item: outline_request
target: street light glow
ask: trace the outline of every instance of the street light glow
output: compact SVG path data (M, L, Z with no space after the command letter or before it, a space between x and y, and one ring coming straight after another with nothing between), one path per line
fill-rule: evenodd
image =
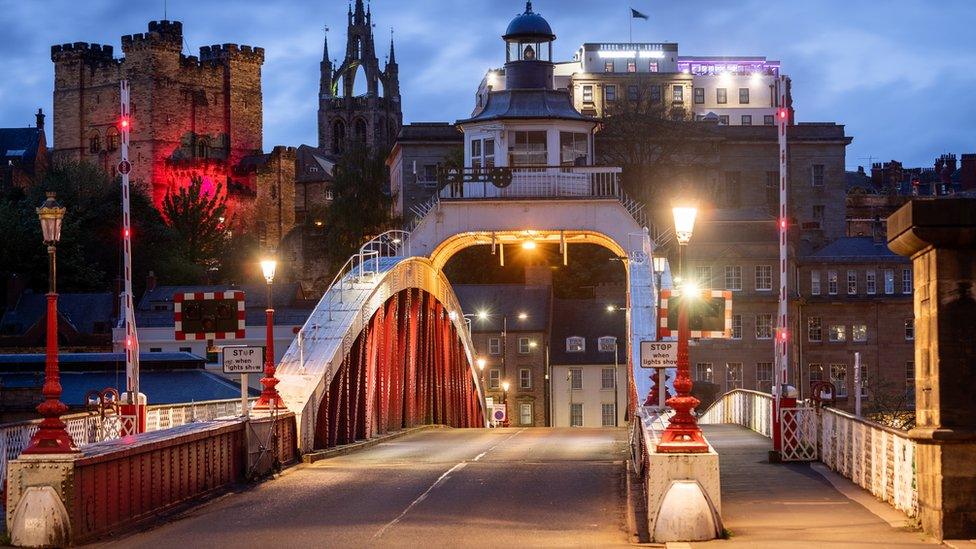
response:
M537 247L537 243L533 240L527 240L523 242L522 243L522 248L525 250L535 250Z
M483 321L488 319L489 315L487 311L483 310L477 312L477 317L478 319Z
M527 313L523 312L520 312L517 317L518 319L523 321L527 319L528 317Z
M276 260L272 259L265 259L260 262L264 278L267 280L268 284L272 283L275 276L277 264Z
M536 341L530 341L529 344L529 348L532 349L537 348L538 344Z
M693 206L677 206L672 208L673 212L675 227L675 234L679 244L687 244L691 239L697 215L697 208Z
M698 299L701 295L701 289L695 281L689 281L682 285L681 289L683 297L687 297L690 299Z
M502 388L504 392L508 392L510 385L509 380L508 382L507 380L502 382Z
M479 369L483 371L486 366L486 359L482 358L477 358L476 363Z
M607 305L606 308L607 312L615 312L616 308L614 305Z

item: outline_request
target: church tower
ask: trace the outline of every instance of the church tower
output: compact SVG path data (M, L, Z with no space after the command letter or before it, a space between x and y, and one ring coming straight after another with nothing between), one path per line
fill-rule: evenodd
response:
M325 43L321 70L318 121L319 147L338 156L353 143L363 144L371 150L385 150L393 144L402 124L402 117L397 65L392 38L388 60L382 72L376 55L370 9L360 0L355 1L355 11L351 5L348 14L346 57L337 69L329 57L327 37ZM357 77L366 79L366 94L354 95Z

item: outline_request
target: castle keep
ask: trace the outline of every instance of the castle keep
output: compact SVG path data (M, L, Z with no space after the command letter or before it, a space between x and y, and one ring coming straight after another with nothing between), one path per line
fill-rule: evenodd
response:
M131 123L130 155L133 180L148 185L154 204L159 207L168 193L187 185L194 175L203 178L205 190L221 184L239 223L254 222L262 240L273 246L294 222L293 206L272 203L255 209L255 202L282 201L281 196L294 196L294 176L281 178L281 173L293 174L294 149L276 148L270 155L262 155L262 103L261 70L264 60L264 49L234 43L201 47L199 56L184 55L181 21L150 21L147 32L121 37L123 58L114 58L112 46L79 42L52 46L51 57L55 65L54 126L55 158L95 163L114 175L119 158L119 83L122 78L130 81ZM269 185L275 188L259 189L259 185ZM281 163L292 164L282 170Z

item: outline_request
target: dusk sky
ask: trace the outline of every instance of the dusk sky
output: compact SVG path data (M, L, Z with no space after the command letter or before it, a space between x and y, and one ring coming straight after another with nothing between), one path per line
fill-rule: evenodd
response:
M976 152L976 49L973 45L974 0L820 0L777 2L765 0L695 0L664 2L644 0L536 0L533 7L547 18L557 36L555 58L568 60L582 42L628 41L630 6L651 16L649 21L633 20L634 41L677 41L681 55L762 55L782 61L783 71L791 76L798 121L834 121L845 125L854 142L847 150L847 167L868 164L868 160L899 159L911 166L929 166L941 152ZM315 144L318 78L324 26L328 25L332 58L342 58L345 48L346 2L283 0L168 0L168 17L183 22L186 46L194 56L202 45L232 42L264 47L264 146ZM471 113L476 88L486 69L502 65L505 53L500 38L509 20L524 9L524 1L374 0L372 7L381 66L389 45L390 28L394 27L405 121L454 121ZM121 56L120 35L145 32L148 20L163 18L163 0L125 2L118 0L0 0L0 67L0 128L31 125L38 106L50 114L53 83L50 45L78 41L112 44Z

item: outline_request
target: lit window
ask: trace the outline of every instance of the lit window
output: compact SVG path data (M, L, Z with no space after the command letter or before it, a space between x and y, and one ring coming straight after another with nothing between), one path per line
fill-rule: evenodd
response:
M673 94L672 98L674 102L683 102L683 92L684 88L680 85L674 85L672 89Z
M582 382L582 369L578 368L573 368L569 370L569 378L570 386L572 390L582 390L583 387Z
M628 61L627 68L627 72L629 73L633 73L637 72L637 68L636 61Z
M855 342L866 342L868 338L867 335L867 326L864 324L853 324L852 327L852 340Z
M741 266L725 266L725 286L727 290L734 291L741 291L742 287L742 281Z
M498 389L500 386L500 378L501 372L497 369L489 369L488 385L489 389Z
M698 381L709 382L709 383L713 382L713 372L712 363L697 363L695 369L695 380Z
M819 271L811 271L811 294L817 296L821 295L821 279Z
M812 186L824 186L824 164L813 164L812 167Z
M822 319L819 317L808 317L808 340L811 342L822 342Z
M494 355L501 355L501 342L500 338L489 338L488 343L489 350L489 354Z
M573 336L566 339L566 348L567 352L585 352L585 340L583 337Z
M828 333L829 333L829 341L834 342L846 342L846 325L830 325Z
M609 61L605 61L604 71L607 73L611 73L614 72L614 62L611 60L607 60Z
M874 270L868 270L866 273L866 291L868 295L872 295L876 294L877 290L877 286L876 273Z
M847 270L847 291L848 295L857 295L858 292L857 287L857 274L855 270Z
M905 340L914 340L915 335L914 324L914 319L906 319L904 323L904 328Z
M616 385L615 375L615 371L613 367L609 368L602 368L601 379L601 388L605 390L610 389L614 389Z
M907 268L902 270L902 294L911 294L913 286L912 271L911 269Z
M828 271L828 295L837 295L838 291L838 275L836 271Z
M659 72L659 67L658 62L654 61L650 61L649 64L648 68L650 72L654 73Z
M772 339L772 314L758 314L756 317L756 339L761 340L765 340Z
M731 339L736 340L741 340L743 331L742 326L742 316L739 314L732 314L732 328Z
M593 85L583 85L583 103L593 103Z
M890 269L886 269L884 272L884 288L885 294L889 295L894 294L894 270Z
M772 267L769 265L759 265L755 267L755 287L757 291L772 291Z
M532 389L532 374L530 369L526 368L522 368L519 372L520 375L519 380L519 389Z

